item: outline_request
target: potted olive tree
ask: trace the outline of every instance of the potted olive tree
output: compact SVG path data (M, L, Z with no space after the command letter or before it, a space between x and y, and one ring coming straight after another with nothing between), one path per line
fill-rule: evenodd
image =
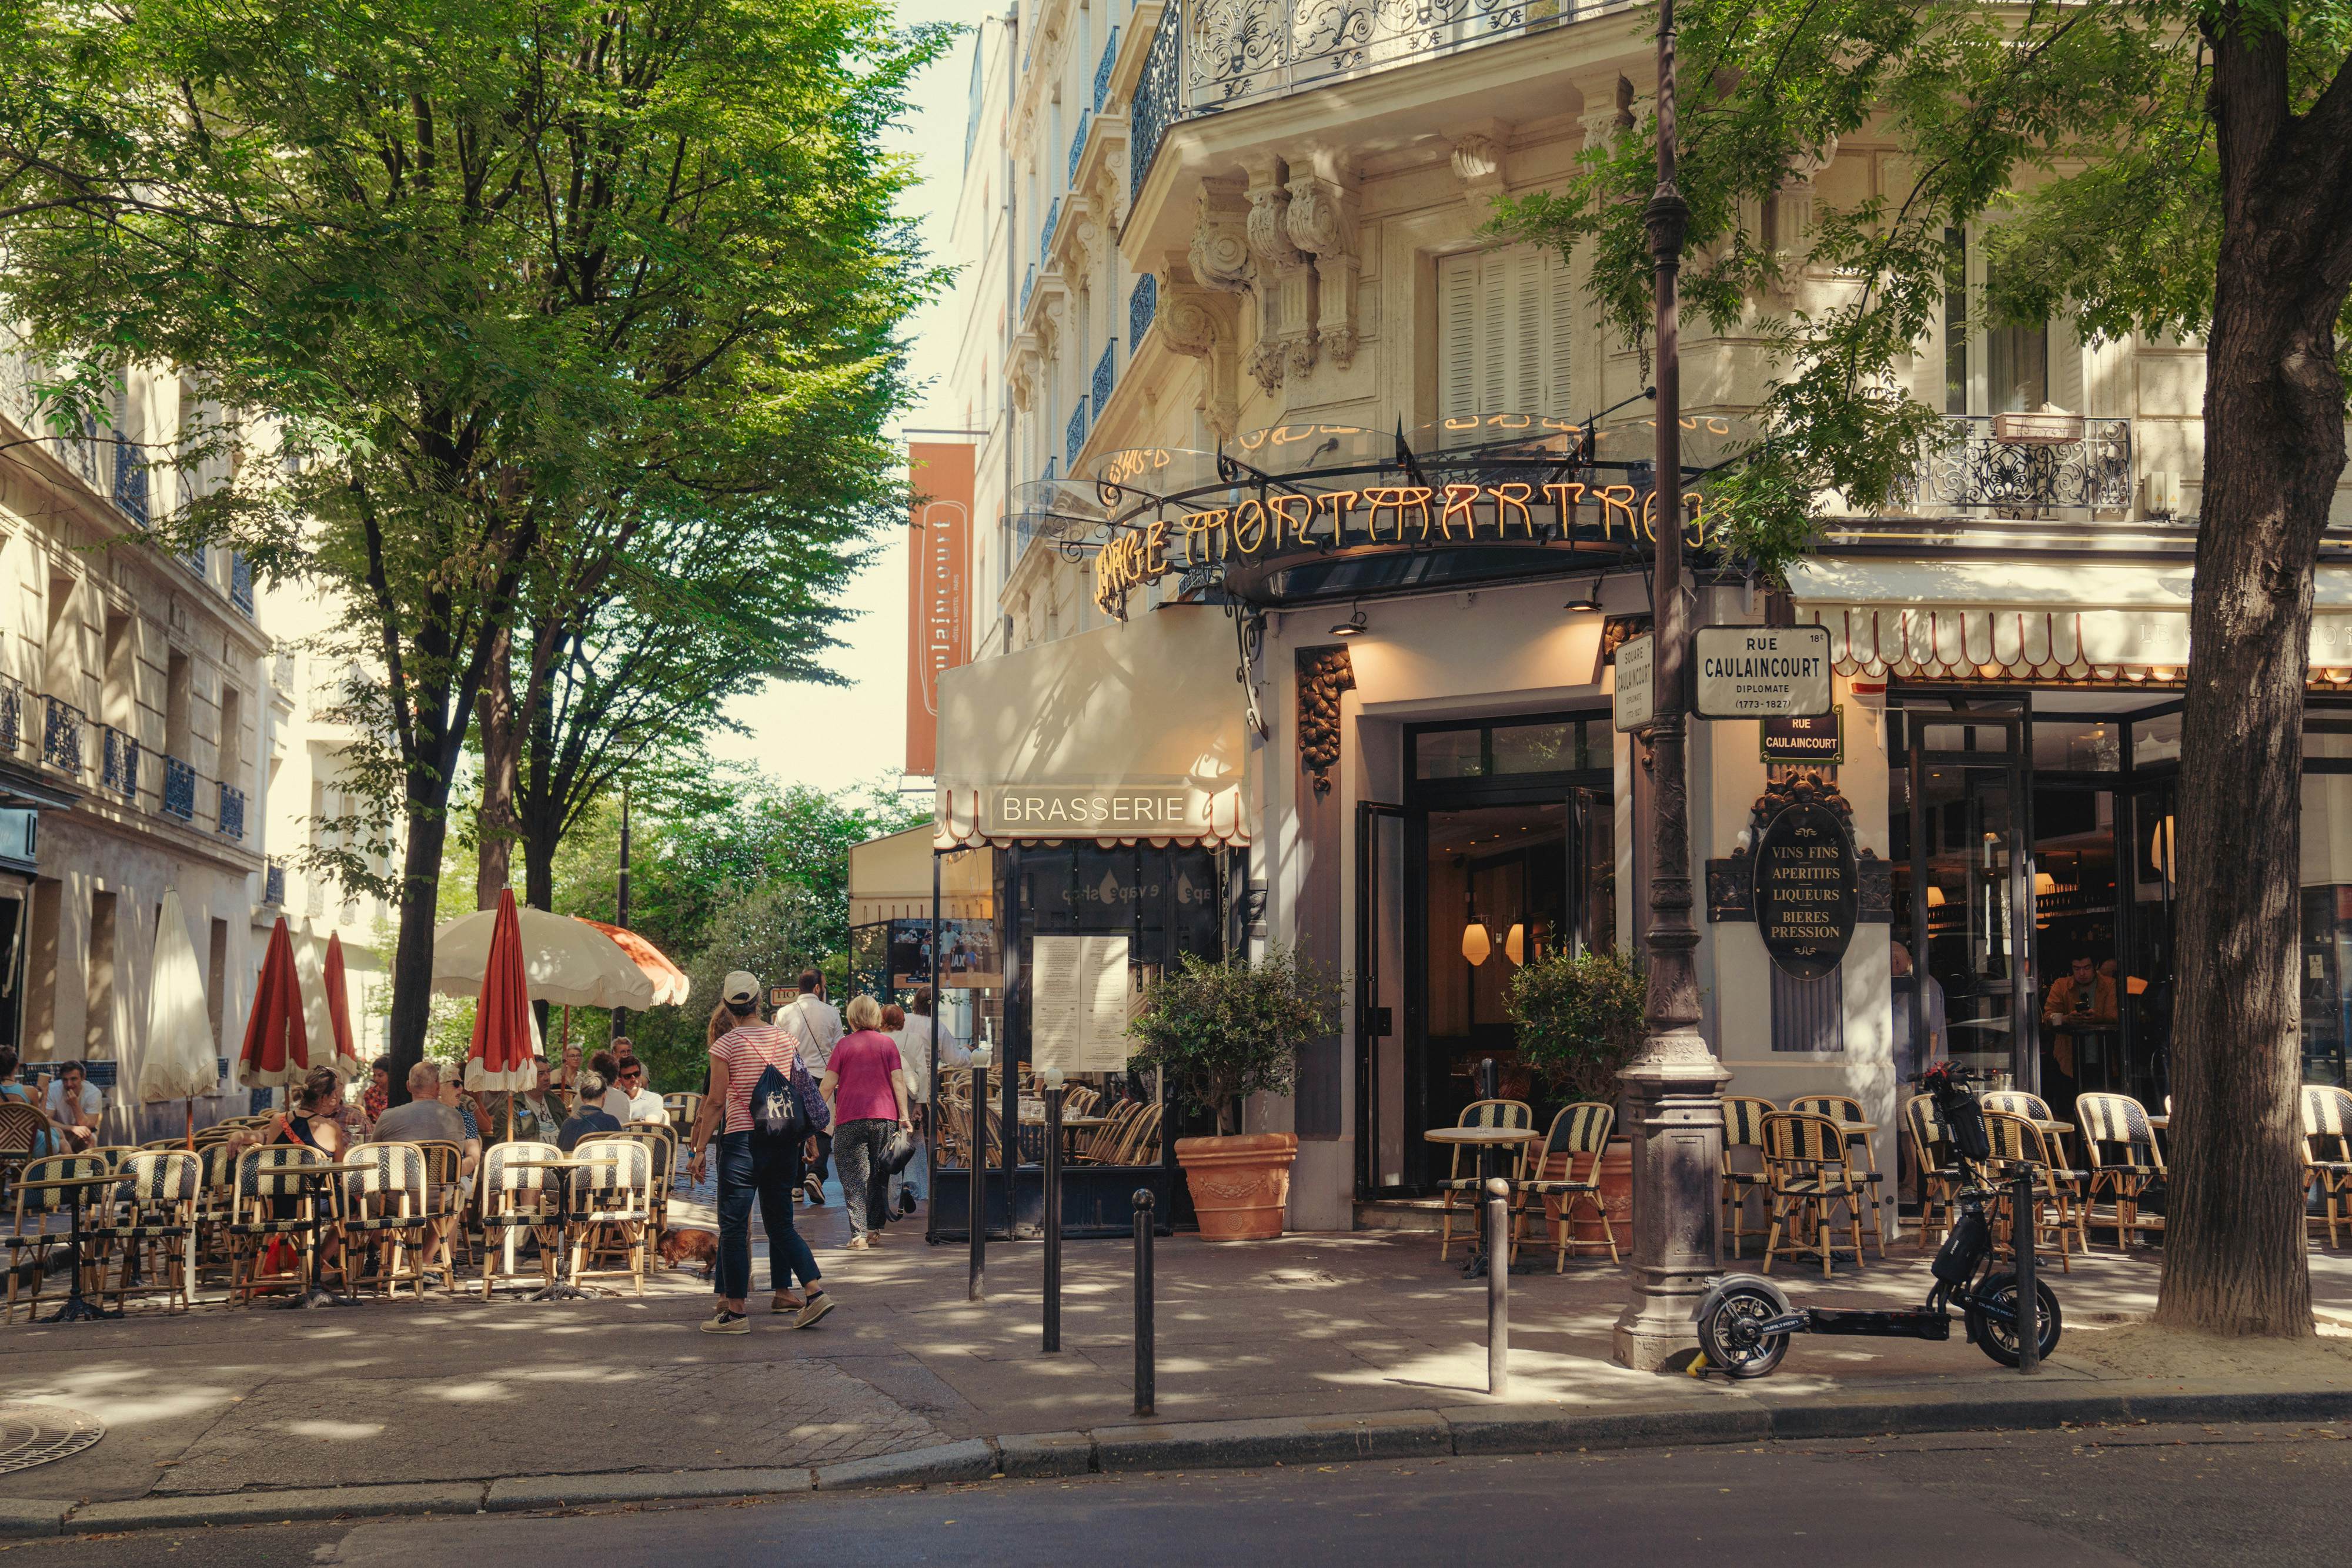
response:
M1337 984L1290 949L1274 944L1256 961L1242 956L1212 962L1191 955L1146 988L1128 1030L1139 1043L1131 1061L1161 1074L1164 1086L1181 1103L1216 1116L1217 1135L1179 1139L1173 1150L1185 1173L1202 1237L1213 1239L1259 1239L1279 1236L1284 1228L1290 1171L1298 1145L1295 1133L1230 1134L1236 1101L1258 1092L1288 1092L1296 1080L1299 1052L1309 1041L1336 1030Z
M1614 948L1598 951L1558 954L1524 967L1512 977L1505 996L1506 1011L1516 1030L1520 1056L1559 1090L1577 1100L1618 1103L1618 1073L1641 1048L1646 982L1640 971ZM1632 1164L1630 1138L1612 1137L1599 1166L1600 1202L1622 1249L1632 1241ZM1596 1221L1590 1228L1580 1218L1578 1241L1601 1242Z

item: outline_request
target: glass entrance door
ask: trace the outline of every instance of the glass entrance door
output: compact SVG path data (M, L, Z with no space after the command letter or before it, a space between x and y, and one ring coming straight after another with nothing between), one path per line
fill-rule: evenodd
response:
M1357 835L1357 980L1354 1005L1359 1115L1357 1191L1369 1197L1402 1193L1408 1132L1405 1107L1404 960L1406 875L1403 862L1405 812L1397 806L1364 801L1359 807Z

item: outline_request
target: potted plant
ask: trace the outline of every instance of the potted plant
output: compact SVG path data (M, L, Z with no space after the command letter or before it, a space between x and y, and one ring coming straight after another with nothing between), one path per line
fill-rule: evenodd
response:
M1643 1036L1646 982L1640 971L1614 948L1597 951L1557 954L1523 967L1513 976L1506 990L1505 1009L1516 1030L1521 1057L1572 1099L1615 1104L1619 1097L1618 1072L1639 1051ZM1599 1167L1600 1201L1622 1249L1632 1240L1632 1165L1630 1138L1613 1136ZM1595 1224L1574 1240L1602 1242Z
M1295 1134L1230 1134L1235 1102L1256 1092L1287 1092L1296 1080L1299 1052L1308 1042L1337 1029L1337 985L1288 949L1274 944L1255 962L1244 956L1212 961L1185 954L1177 968L1147 986L1128 1030L1139 1043L1131 1061L1160 1073L1165 1086L1181 1103L1216 1116L1217 1135L1179 1139L1173 1150L1185 1173L1202 1237L1213 1239L1259 1239L1279 1236L1284 1228L1290 1172L1298 1144Z

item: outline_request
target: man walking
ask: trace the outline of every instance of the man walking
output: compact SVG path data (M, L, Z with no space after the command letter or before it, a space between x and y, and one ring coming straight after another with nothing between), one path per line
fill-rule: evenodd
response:
M823 977L815 968L804 968L799 976L797 998L777 1009L773 1025L787 1031L799 1042L801 1059L812 1076L822 1079L835 1046L842 1040L845 1031L841 1014L824 998ZM814 1207L824 1204L824 1186L834 1141L832 1132L820 1132L816 1136L817 1154L803 1178L807 1203Z

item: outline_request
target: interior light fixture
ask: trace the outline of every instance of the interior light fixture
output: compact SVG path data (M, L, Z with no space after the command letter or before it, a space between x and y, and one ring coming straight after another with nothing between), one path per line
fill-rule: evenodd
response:
M1482 965L1491 954L1492 945L1490 935L1482 922L1473 919L1465 925L1462 941L1463 957L1475 967Z
M1580 590L1573 591L1562 608L1567 611L1586 612L1596 612L1601 609L1600 591L1601 580L1597 578Z
M1931 883L1927 889L1926 904L1931 909L1944 906L1946 903L1946 896L1941 887Z
M1363 635L1368 630L1367 617L1359 604L1349 619L1330 626L1329 634L1336 637L1354 637Z
M1516 923L1509 928L1504 946L1505 954L1514 966L1525 966L1525 929L1523 925Z
M2044 898L2053 896L2056 887L2053 874L2044 872L2036 872L2033 881L2033 891L2036 898Z

